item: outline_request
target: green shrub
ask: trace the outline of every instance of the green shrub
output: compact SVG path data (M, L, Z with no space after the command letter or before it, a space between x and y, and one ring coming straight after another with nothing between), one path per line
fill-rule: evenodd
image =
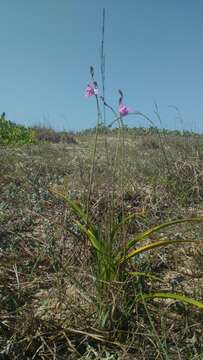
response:
M3 113L0 118L0 145L24 144L25 144L34 142L35 135L35 131L31 129L21 125L18 125L10 121L5 118L5 114Z

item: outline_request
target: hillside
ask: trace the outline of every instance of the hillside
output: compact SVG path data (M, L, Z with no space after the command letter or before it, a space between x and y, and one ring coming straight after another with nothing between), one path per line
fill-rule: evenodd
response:
M108 296L111 301L111 315L108 325L103 317L103 328L98 317L98 288L94 286L98 272L95 249L90 244L76 220L78 216L71 206L59 194L64 194L88 212L88 217L108 239L108 229L112 228L112 221L118 225L124 215L133 214L132 220L121 230L114 247L120 246L120 241L132 239L133 235L171 220L203 216L203 137L199 135L150 131L132 130L125 131L124 142L116 130L99 134L96 148L94 130L71 135L75 141L39 141L32 143L0 147L1 160L0 191L0 358L5 359L167 359L202 359L203 353L203 311L194 306L171 299L155 299L143 304L134 298L135 294L159 290L179 293L203 301L203 244L180 243L142 253L126 267L128 271L151 273L160 278L161 282L154 281L152 277L134 276L133 281L126 278L111 283ZM151 235L150 241L203 239L203 224L197 221L169 227ZM131 302L121 308L122 294L125 289ZM94 162L93 155L96 149Z

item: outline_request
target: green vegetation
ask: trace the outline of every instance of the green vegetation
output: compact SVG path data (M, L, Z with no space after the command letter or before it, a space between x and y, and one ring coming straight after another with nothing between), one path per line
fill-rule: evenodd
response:
M180 359L199 360L203 357L202 334L203 313L201 308L203 289L202 258L203 245L202 241L203 191L203 137L152 133L140 135L134 130L125 129L123 152L122 135L118 130L98 134L95 160L91 157L95 146L95 134L89 133L74 135L75 143L40 141L30 144L1 147L0 204L0 355L6 359L113 359ZM91 192L89 193L90 175L93 168Z
M58 132L50 128L42 127L34 126L36 127L26 127L22 125L18 125L11 121L5 118L5 113L3 113L0 118L0 145L20 145L41 142L50 142L57 143L61 142L66 143L76 143L75 136L71 134L64 131Z
M31 129L21 125L18 125L10 121L5 119L5 114L3 113L0 118L0 144L3 145L23 144L27 144L33 142L35 137L35 132Z

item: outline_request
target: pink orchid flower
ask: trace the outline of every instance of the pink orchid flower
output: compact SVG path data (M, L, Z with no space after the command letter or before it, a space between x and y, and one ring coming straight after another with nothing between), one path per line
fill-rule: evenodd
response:
M92 84L88 84L85 90L85 96L88 97L95 95L94 94L94 86L93 88Z
M119 109L119 113L121 116L125 116L132 112L131 109L122 104L120 104Z
M90 97L94 95L98 95L98 88L96 83L96 85L91 83L89 83L86 88L85 91L85 95L86 97Z
M123 93L120 89L119 92L119 96L120 94L119 103L119 110L118 108L119 113L121 116L125 116L129 114L130 113L132 113L132 110L124 105L123 102Z

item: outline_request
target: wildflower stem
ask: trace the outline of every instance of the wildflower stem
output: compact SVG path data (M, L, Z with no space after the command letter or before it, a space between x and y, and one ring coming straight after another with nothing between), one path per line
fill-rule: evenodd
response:
M96 94L95 96L97 108L97 121L95 137L94 146L93 152L92 161L90 172L89 185L88 197L87 202L87 224L88 222L89 212L89 208L90 204L91 196L93 189L93 182L95 166L95 162L97 146L98 136L99 130L99 126L101 119L101 113L99 104L98 97Z
M104 99L105 97L105 62L104 45L105 27L105 8L103 8L102 23L102 31L101 48L101 62L100 67L102 83L102 93ZM106 110L104 102L103 103L103 116L104 124L106 124Z

